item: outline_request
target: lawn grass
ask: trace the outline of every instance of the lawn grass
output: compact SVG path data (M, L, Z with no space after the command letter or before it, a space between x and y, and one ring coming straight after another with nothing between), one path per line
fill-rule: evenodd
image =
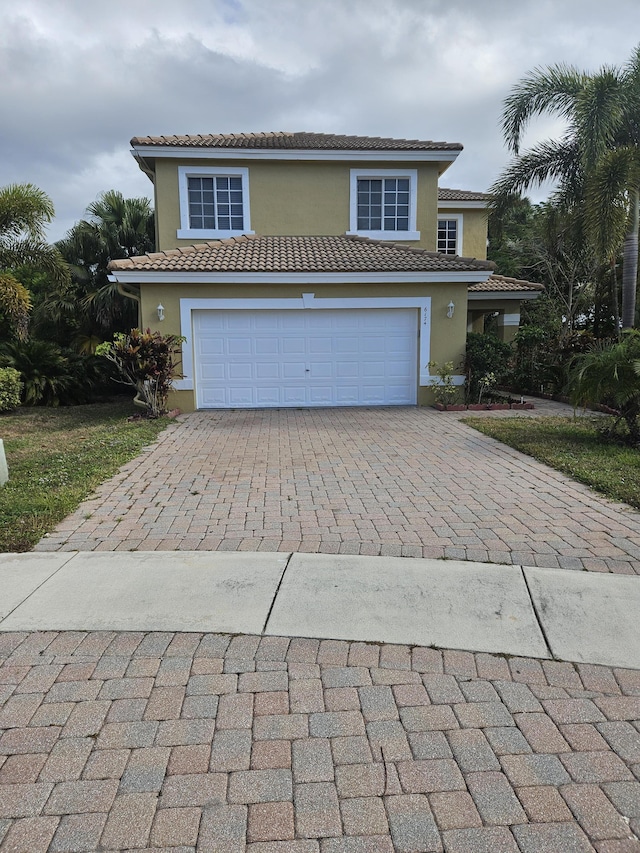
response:
M169 422L166 418L128 422L127 417L138 412L130 401L117 400L113 402L60 408L23 408L14 413L0 415L0 436L3 440L9 471L9 482L0 489L0 552L21 552L31 550L43 535L50 531L101 483L116 472L120 466L138 454L142 447L151 443Z
M464 423L568 475L610 498L640 508L640 450L604 438L600 430L609 423L608 419L583 417L573 418L552 417L536 418L524 417L488 418L465 418Z

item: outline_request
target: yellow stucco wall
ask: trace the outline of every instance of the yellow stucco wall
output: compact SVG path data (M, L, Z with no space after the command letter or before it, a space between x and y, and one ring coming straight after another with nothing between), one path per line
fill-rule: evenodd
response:
M439 209L438 219L444 219L463 216L462 239L462 256L485 260L487 256L487 213L486 209L466 208L452 208L448 207Z
M350 171L352 167L371 169L393 169L393 164L386 162L369 162L361 163L314 161L217 161L220 166L249 168L249 186L251 230L260 235L339 235L349 231L350 187ZM180 240L175 234L180 227L178 166L216 166L216 160L186 160L160 159L156 161L155 202L159 251L194 243L194 239ZM438 163L409 163L398 164L398 169L416 169L418 173L417 228L421 235L420 242L407 244L436 250Z
M289 298L300 298L303 292L313 292L317 298L358 297L376 298L392 296L431 296L431 359L441 364L452 360L456 373L461 373L459 367L465 351L467 311L467 285L463 283L431 284L403 284L381 285L364 284L300 285L240 285L236 284L198 285L142 285L141 290L142 325L165 334L180 334L180 298ZM179 406L184 412L193 410L195 403L194 391L174 391L170 401L172 406ZM432 391L427 387L418 387L418 405L426 405L432 402ZM157 306L160 302L165 308L165 321L159 322L157 316ZM447 306L452 300L455 305L454 318L447 318ZM418 371L426 365L418 365Z

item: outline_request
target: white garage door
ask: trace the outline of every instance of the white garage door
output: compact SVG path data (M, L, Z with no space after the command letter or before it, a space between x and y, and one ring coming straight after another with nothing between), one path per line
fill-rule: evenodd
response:
M193 312L196 394L197 408L324 406L395 405L415 404L417 399L417 335L418 313L416 309L315 309L311 310L205 310Z

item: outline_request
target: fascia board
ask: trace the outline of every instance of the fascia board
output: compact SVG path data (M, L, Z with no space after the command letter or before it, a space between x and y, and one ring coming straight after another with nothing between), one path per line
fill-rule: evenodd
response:
M182 148L170 146L136 146L130 151L134 157L155 157L183 159L234 160L250 159L255 160L293 160L368 161L413 162L418 161L451 163L458 157L460 150L438 150L422 151L405 150L379 151L371 150L271 149Z
M307 284L434 283L484 283L489 277L492 271L424 272L333 273L253 273L249 272L239 273L174 272L152 271L116 271L109 275L110 282L145 284Z
M443 209L486 209L488 205L488 202L478 200L476 201L462 201L446 200L442 201L438 200L438 210Z
M542 291L487 291L485 292L470 292L468 295L468 301L505 300L528 300L537 298L541 295Z

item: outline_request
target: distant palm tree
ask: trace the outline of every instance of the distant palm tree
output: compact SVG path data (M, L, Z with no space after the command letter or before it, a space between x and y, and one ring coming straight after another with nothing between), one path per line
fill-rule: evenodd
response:
M622 327L627 328L634 326L638 263L638 243L640 191L640 45L622 69L603 67L595 74L587 74L564 64L535 70L516 85L504 104L502 127L506 143L516 157L493 185L494 206L498 212L511 196L550 179L559 181L554 200L563 204L576 215L583 217L590 238L602 261L610 261L624 244L622 290ZM543 141L521 155L520 148L523 131L532 117L545 113L556 114L567 121L567 129L562 139Z
M69 282L69 270L58 250L46 242L44 228L52 220L54 213L52 201L44 192L29 183L9 185L0 189L0 311L8 321L14 334L19 338L26 337L31 302L29 293L11 272L18 267L31 266L46 273L56 283L63 286Z

